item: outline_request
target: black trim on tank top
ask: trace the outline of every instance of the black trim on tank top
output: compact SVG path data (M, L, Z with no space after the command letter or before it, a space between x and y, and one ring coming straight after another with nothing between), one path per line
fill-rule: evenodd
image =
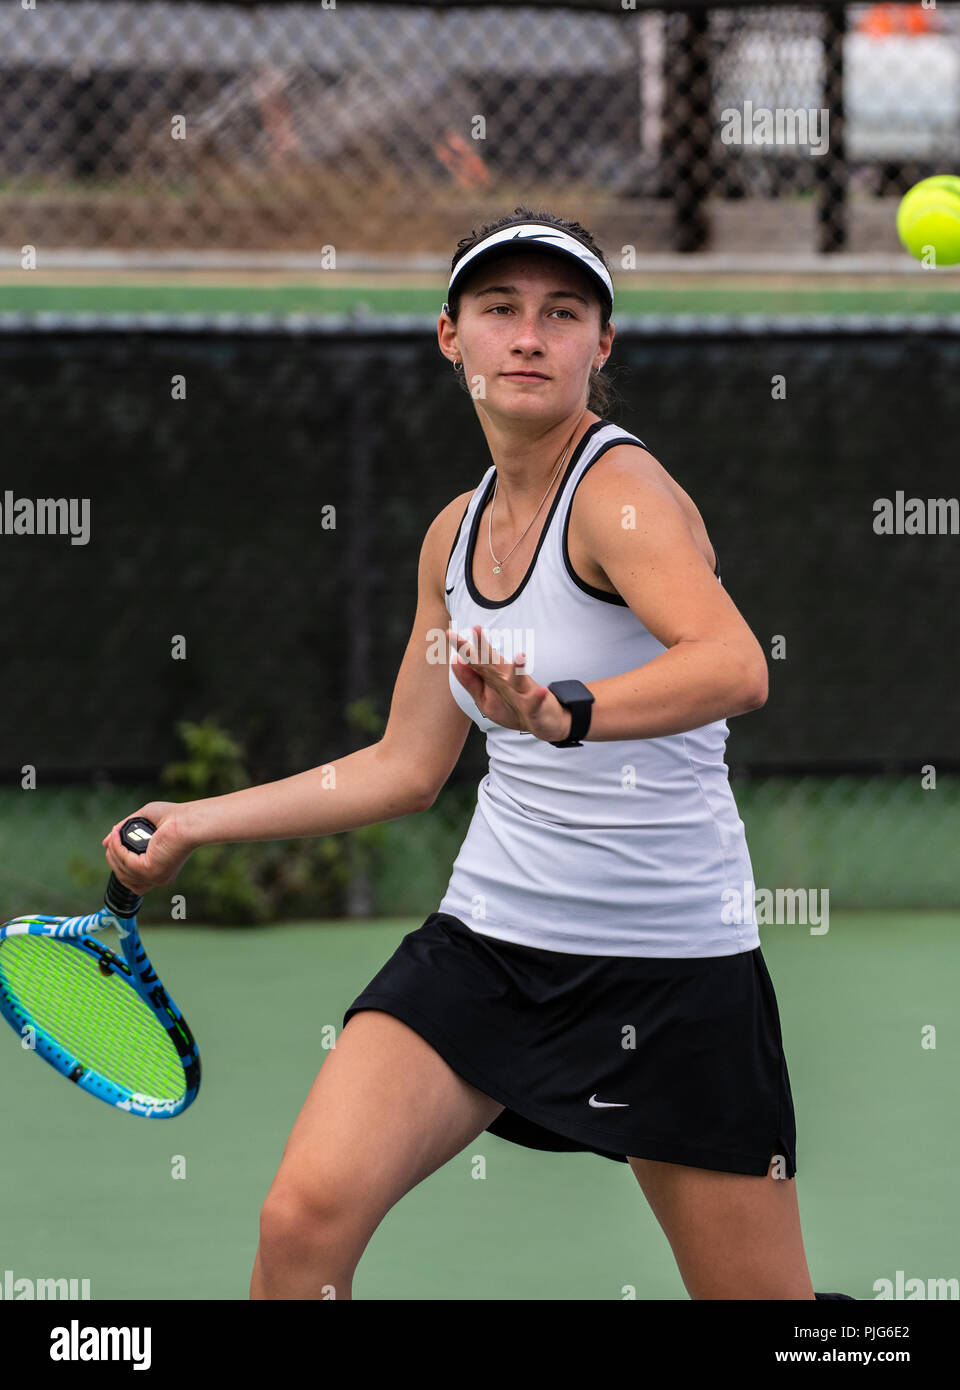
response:
M579 576L573 568L568 547L568 534L573 502L577 488L591 468L609 449L624 444L640 447L649 452L646 445L632 437L623 436L606 442L601 446L583 470L571 494L566 511L562 533L562 550L564 565L571 580L583 591L589 595L602 601L619 606L630 607L621 596L593 586ZM719 560L715 547L715 576L720 579Z
M527 570L519 585L510 596L502 600L490 600L481 595L475 586L472 574L472 564L480 518L492 492L495 481L495 468L490 476L483 494L475 510L465 550L464 575L469 594L478 605L490 609L502 608L515 601L530 580L540 551L567 481L580 459L587 443L596 432L608 426L610 421L598 420L592 424L580 439L565 470L549 510Z
M460 536L464 520L469 510L469 501L458 525L457 531L452 544L445 567L443 583L446 596L449 592L446 587L445 581L449 574L450 564Z

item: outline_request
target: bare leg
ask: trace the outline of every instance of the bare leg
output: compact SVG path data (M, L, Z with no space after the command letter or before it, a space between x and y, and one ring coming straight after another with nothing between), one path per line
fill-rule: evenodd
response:
M325 1060L294 1125L261 1213L261 1236L250 1285L250 1299L351 1299L353 1273L364 1249L386 1212L407 1192L458 1153L490 1124L504 1107L462 1079L420 1035L390 1014L368 1009L353 1015Z
M630 1156L629 1162L673 1251L683 1282L692 1300L813 1300L814 1294L803 1247L795 1179L740 1175Z

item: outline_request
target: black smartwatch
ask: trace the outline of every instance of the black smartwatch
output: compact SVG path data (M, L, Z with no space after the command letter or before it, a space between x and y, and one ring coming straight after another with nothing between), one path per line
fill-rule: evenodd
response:
M582 739L589 729L591 717L591 706L595 698L583 683L574 679L554 681L546 687L552 692L563 707L571 710L572 720L569 736L562 740L549 742L556 747L582 746Z

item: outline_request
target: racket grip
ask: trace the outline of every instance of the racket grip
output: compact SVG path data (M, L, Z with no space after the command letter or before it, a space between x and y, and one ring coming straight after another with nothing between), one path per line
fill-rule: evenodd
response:
M111 872L104 900L106 908L116 916L124 919L128 919L136 916L143 902L143 896L137 894L122 884L115 873ZM157 827L144 817L133 817L124 822L120 830L120 839L126 849L140 855L146 852L150 840Z

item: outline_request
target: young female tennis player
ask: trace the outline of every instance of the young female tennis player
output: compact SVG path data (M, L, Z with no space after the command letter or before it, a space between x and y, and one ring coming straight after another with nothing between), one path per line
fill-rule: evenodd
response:
M276 783L179 807L157 802L138 810L159 825L146 856L137 861L108 836L108 862L135 891L171 880L196 844L338 832L429 808L458 760L471 720L486 732L490 766L442 901L354 1001L294 1126L263 1208L251 1298L350 1298L355 1265L388 1209L485 1130L536 1150L586 1151L629 1164L666 1235L692 1299L814 1299L814 1294L805 1258L796 1197L794 1112L774 990L762 956L752 900L731 911L753 871L723 757L728 717L760 708L768 693L765 655L721 583L717 558L696 505L637 438L602 418L607 396L598 375L613 348L612 283L604 256L581 224L521 207L459 243L438 328L439 346L469 390L493 460L477 487L453 499L429 525L420 554L418 607L381 742L334 762L336 790L321 790L319 768Z

